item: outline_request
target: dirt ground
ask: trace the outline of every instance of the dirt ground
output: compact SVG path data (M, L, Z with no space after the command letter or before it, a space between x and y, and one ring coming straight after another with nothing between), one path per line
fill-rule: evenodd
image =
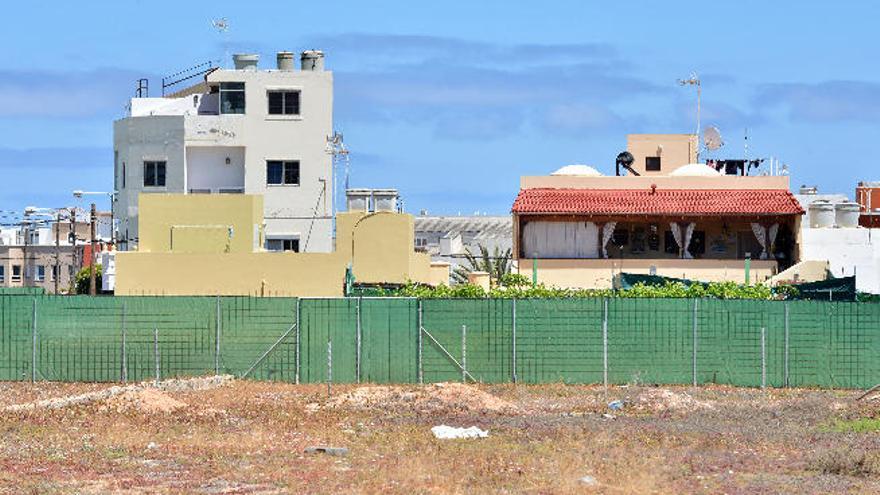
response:
M761 390L720 387L612 387L557 385L528 386L520 385L334 386L329 396L326 386L245 382L217 377L152 386L113 387L99 384L0 383L0 493L190 493L213 494L338 493L661 493L793 493L880 493L880 400L854 400L859 394L851 391ZM437 425L487 429L488 438L440 441L430 431ZM309 451L314 446L347 448L346 456ZM620 401L620 408L608 407L612 401Z

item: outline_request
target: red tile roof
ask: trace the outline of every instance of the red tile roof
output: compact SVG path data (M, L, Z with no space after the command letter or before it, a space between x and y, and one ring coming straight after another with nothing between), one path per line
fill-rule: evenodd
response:
M512 207L513 213L584 214L607 215L708 215L729 216L752 215L796 215L805 213L789 190L718 190L690 189L624 190L594 189L548 189L536 188L521 190Z

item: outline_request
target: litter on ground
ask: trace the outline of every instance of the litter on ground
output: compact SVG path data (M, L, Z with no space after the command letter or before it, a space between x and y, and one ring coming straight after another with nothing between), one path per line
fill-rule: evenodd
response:
M431 430L435 437L439 439L461 439L484 438L488 437L489 432L474 426L467 428L453 427L445 425L439 425L433 427Z

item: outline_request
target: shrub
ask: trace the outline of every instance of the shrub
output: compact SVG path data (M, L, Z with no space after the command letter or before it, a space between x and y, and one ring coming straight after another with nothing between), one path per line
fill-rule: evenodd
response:
M89 294L90 278L90 267L84 267L75 275L75 294ZM96 263L95 267L96 287L96 292L101 293L102 265Z
M729 282L686 285L680 282L667 282L664 286L637 284L628 289L567 289L547 286L540 284L532 286L526 277L518 274L511 274L502 278L501 283L495 286L487 292L480 287L468 284L461 284L450 287L444 285L433 287L409 283L388 295L402 297L415 297L425 299L448 298L580 298L614 297L623 298L697 298L770 300L788 297L790 291L774 293L772 289L763 285L747 286Z

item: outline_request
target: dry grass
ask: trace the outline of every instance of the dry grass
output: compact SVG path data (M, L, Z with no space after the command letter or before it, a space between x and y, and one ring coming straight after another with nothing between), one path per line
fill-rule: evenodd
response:
M880 451L880 433L830 430L827 424L880 416L880 403L853 402L850 393L802 390L770 391L716 387L696 389L681 387L615 387L605 396L601 387L557 385L531 386L496 385L476 386L334 387L331 398L322 386L238 382L212 389L196 391L141 391L69 407L0 413L0 493L230 493L251 494L302 493L880 493L877 459ZM5 384L0 384L0 409L13 404L101 390L107 386L90 384ZM479 427L490 431L489 439L442 441L432 437L430 428L438 424ZM303 453L305 448L316 445L348 447L347 457ZM623 411L610 412L606 404L617 398L625 403ZM590 487L577 481L588 474L599 483Z

